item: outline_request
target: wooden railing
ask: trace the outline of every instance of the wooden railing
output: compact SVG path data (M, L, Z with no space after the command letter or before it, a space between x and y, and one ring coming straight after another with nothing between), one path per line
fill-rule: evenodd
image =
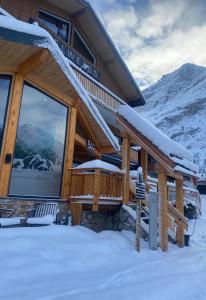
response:
M95 168L97 169L68 169L69 174L68 179L69 177L68 184L68 196L69 200L74 201L79 201L83 203L92 203L94 211L97 211L100 203L108 204L115 203L119 204L122 202L123 176L125 176L121 173L112 172L101 169Z
M39 25L50 33L53 37L57 43L59 47L63 53L69 60L70 64L79 80L90 95L93 99L93 100L98 102L103 105L105 105L115 110L122 104L126 104L123 100L99 82L101 78L101 74L88 62L86 62L87 67L85 70L75 63L75 60L79 62L86 60L82 56L73 49L63 40L56 34L45 25L38 17L32 20L38 22Z

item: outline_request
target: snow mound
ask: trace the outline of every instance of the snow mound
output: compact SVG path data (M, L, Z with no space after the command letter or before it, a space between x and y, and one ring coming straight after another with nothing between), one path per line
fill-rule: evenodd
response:
M112 172L117 173L122 173L122 170L121 170L116 166L112 164L96 159L97 160L91 160L93 161L86 162L75 167L75 169L93 169L97 168Z

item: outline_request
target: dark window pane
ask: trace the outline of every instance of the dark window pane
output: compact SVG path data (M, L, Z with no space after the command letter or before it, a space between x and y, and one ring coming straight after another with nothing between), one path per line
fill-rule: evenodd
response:
M10 86L10 78L6 76L1 76L0 74L0 150L1 152L2 141L3 139L4 127L6 115L6 111L9 94Z
M82 55L90 62L93 64L95 64L95 58L94 56L86 45L86 44L80 36L78 32L76 30L74 33L74 39L73 46L75 50L76 50Z
M62 38L63 40L68 41L69 27L70 26L69 23L65 22L62 20L54 16L47 14L43 12L39 12L39 17L43 23L44 24L51 30L56 34Z
M47 95L29 85L24 85L21 108L17 134L16 142L10 186L10 195L32 196L45 197L60 197L64 150L67 116L67 108Z

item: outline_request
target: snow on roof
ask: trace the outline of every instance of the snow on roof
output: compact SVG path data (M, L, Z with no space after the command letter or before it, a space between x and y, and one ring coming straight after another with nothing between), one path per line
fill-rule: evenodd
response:
M68 59L64 55L55 41L51 35L47 31L40 27L36 24L30 24L16 19L7 15L0 15L0 26L6 29L10 29L16 31L37 36L36 46L48 49L72 85L81 98L87 108L93 116L100 127L114 148L118 151L120 150L119 144L116 138L111 131L104 120L96 106L83 86L79 80L71 67ZM44 37L44 40L38 40L38 37Z
M79 165L74 169L93 169L97 168L112 172L117 173L122 173L122 170L121 170L116 166L112 164L102 161L98 159L90 161L89 161Z
M179 144L175 142L162 132L156 127L151 123L143 117L135 110L127 105L121 105L117 110L119 114L125 119L138 131L149 140L161 151L171 160L176 164L181 166L181 172L184 168L184 173L186 173L187 169L191 170L190 175L193 175L197 172L198 168L193 162L193 154L188 150Z

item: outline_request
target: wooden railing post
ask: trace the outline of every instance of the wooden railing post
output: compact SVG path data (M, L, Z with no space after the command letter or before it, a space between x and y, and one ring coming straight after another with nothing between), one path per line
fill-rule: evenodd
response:
M176 179L176 208L180 213L184 215L184 207L183 190L183 179ZM180 247L184 247L184 227L183 227L181 222L178 222L178 224L176 236L177 245Z
M94 186L94 190L93 195L94 195L93 204L93 211L98 211L99 205L100 188L100 185L101 173L100 169L96 169L95 172Z
M167 189L167 174L165 170L162 166L158 165L158 188L159 208L159 228L160 246L162 250L163 251L167 251L168 247L168 208Z
M130 141L128 137L124 137L123 139L122 156L122 170L124 171L123 188L123 203L125 204L129 202L129 182L130 174L129 176L130 168Z
M141 148L141 165L143 172L143 178L145 183L147 182L148 168L148 153L145 149Z

